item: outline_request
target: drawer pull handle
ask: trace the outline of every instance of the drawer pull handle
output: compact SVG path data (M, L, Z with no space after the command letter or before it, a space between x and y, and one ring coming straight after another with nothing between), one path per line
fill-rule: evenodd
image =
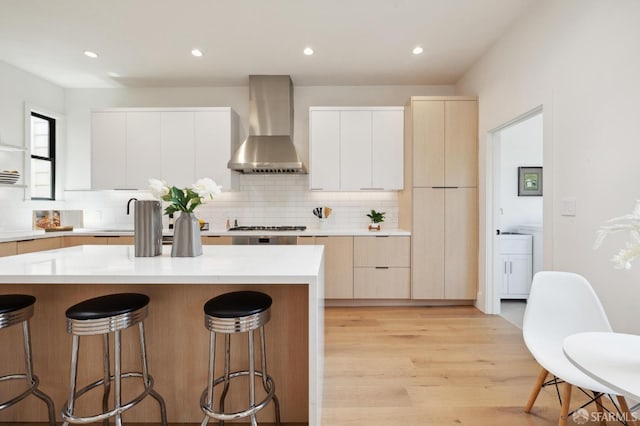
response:
M389 267L383 266L376 266L375 269L389 269Z

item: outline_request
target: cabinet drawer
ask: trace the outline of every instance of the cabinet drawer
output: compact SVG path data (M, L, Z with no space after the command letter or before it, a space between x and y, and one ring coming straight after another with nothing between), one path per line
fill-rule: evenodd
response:
M81 245L106 245L108 242L108 236L65 236L63 240L63 247L69 247Z
M383 268L354 268L354 298L369 299L410 299L410 268Z
M395 237L373 236L371 237L356 237L354 240L354 266L359 267L374 267L378 266L393 267L410 267L410 236Z
M532 235L501 235L499 239L500 254L532 254Z
M61 239L57 237L52 238L44 238L40 239L17 241L17 253L20 254L28 253L47 250L61 248Z
M202 244L207 245L231 245L232 243L232 237L228 236L203 236L202 239Z

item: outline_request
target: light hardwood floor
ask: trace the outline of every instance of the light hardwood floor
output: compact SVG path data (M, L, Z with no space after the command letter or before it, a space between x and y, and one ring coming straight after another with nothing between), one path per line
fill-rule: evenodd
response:
M557 425L560 407L553 387L542 389L531 415L524 413L523 409L540 370L524 345L521 330L500 316L487 316L472 307L386 307L382 308L326 308L325 374L322 426L373 425L473 425L490 426ZM572 399L576 403L587 401L575 390Z

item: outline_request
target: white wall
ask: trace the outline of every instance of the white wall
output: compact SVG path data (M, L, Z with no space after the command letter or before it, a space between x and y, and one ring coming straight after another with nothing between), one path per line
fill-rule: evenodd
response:
M540 167L543 163L542 115L537 115L526 120L515 124L504 129L500 132L500 216L499 230L504 231L515 232L520 224L543 224L543 198L536 196L518 196L518 167Z
M55 113L63 115L65 110L64 93L63 89L40 78L0 61L0 143L4 144L24 146L25 142L25 105L36 107ZM23 189L0 187L0 230L21 229L29 229L31 225L31 209L47 209L61 206L61 202L53 202L24 200L25 193ZM0 169L20 170L23 174L21 153L9 153L0 151ZM63 138L58 140L59 151L64 151L64 130L61 135Z
M632 320L637 316L637 300L640 295L640 263L629 271L614 270L609 259L624 242L626 235L608 239L600 250L592 250L597 228L606 219L629 212L639 195L640 124L637 102L640 97L640 58L638 52L640 4L637 0L539 0L460 80L456 88L456 93L479 96L481 251L480 291L479 306L483 307L485 287L484 251L487 241L485 230L487 137L489 131L538 106L543 105L545 182L544 209L545 239L545 268L578 272L588 278L603 302L615 329L640 333L640 323ZM561 216L559 210L560 200L575 196L577 206L576 217Z

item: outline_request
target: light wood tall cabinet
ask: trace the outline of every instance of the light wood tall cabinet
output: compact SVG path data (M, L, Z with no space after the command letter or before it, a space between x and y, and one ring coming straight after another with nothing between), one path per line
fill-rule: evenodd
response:
M477 188L478 149L477 136L477 99L473 97L412 97L405 109L405 166L405 189L400 195L400 227L412 230L411 245L411 299L470 300L476 299L478 266L478 211Z

